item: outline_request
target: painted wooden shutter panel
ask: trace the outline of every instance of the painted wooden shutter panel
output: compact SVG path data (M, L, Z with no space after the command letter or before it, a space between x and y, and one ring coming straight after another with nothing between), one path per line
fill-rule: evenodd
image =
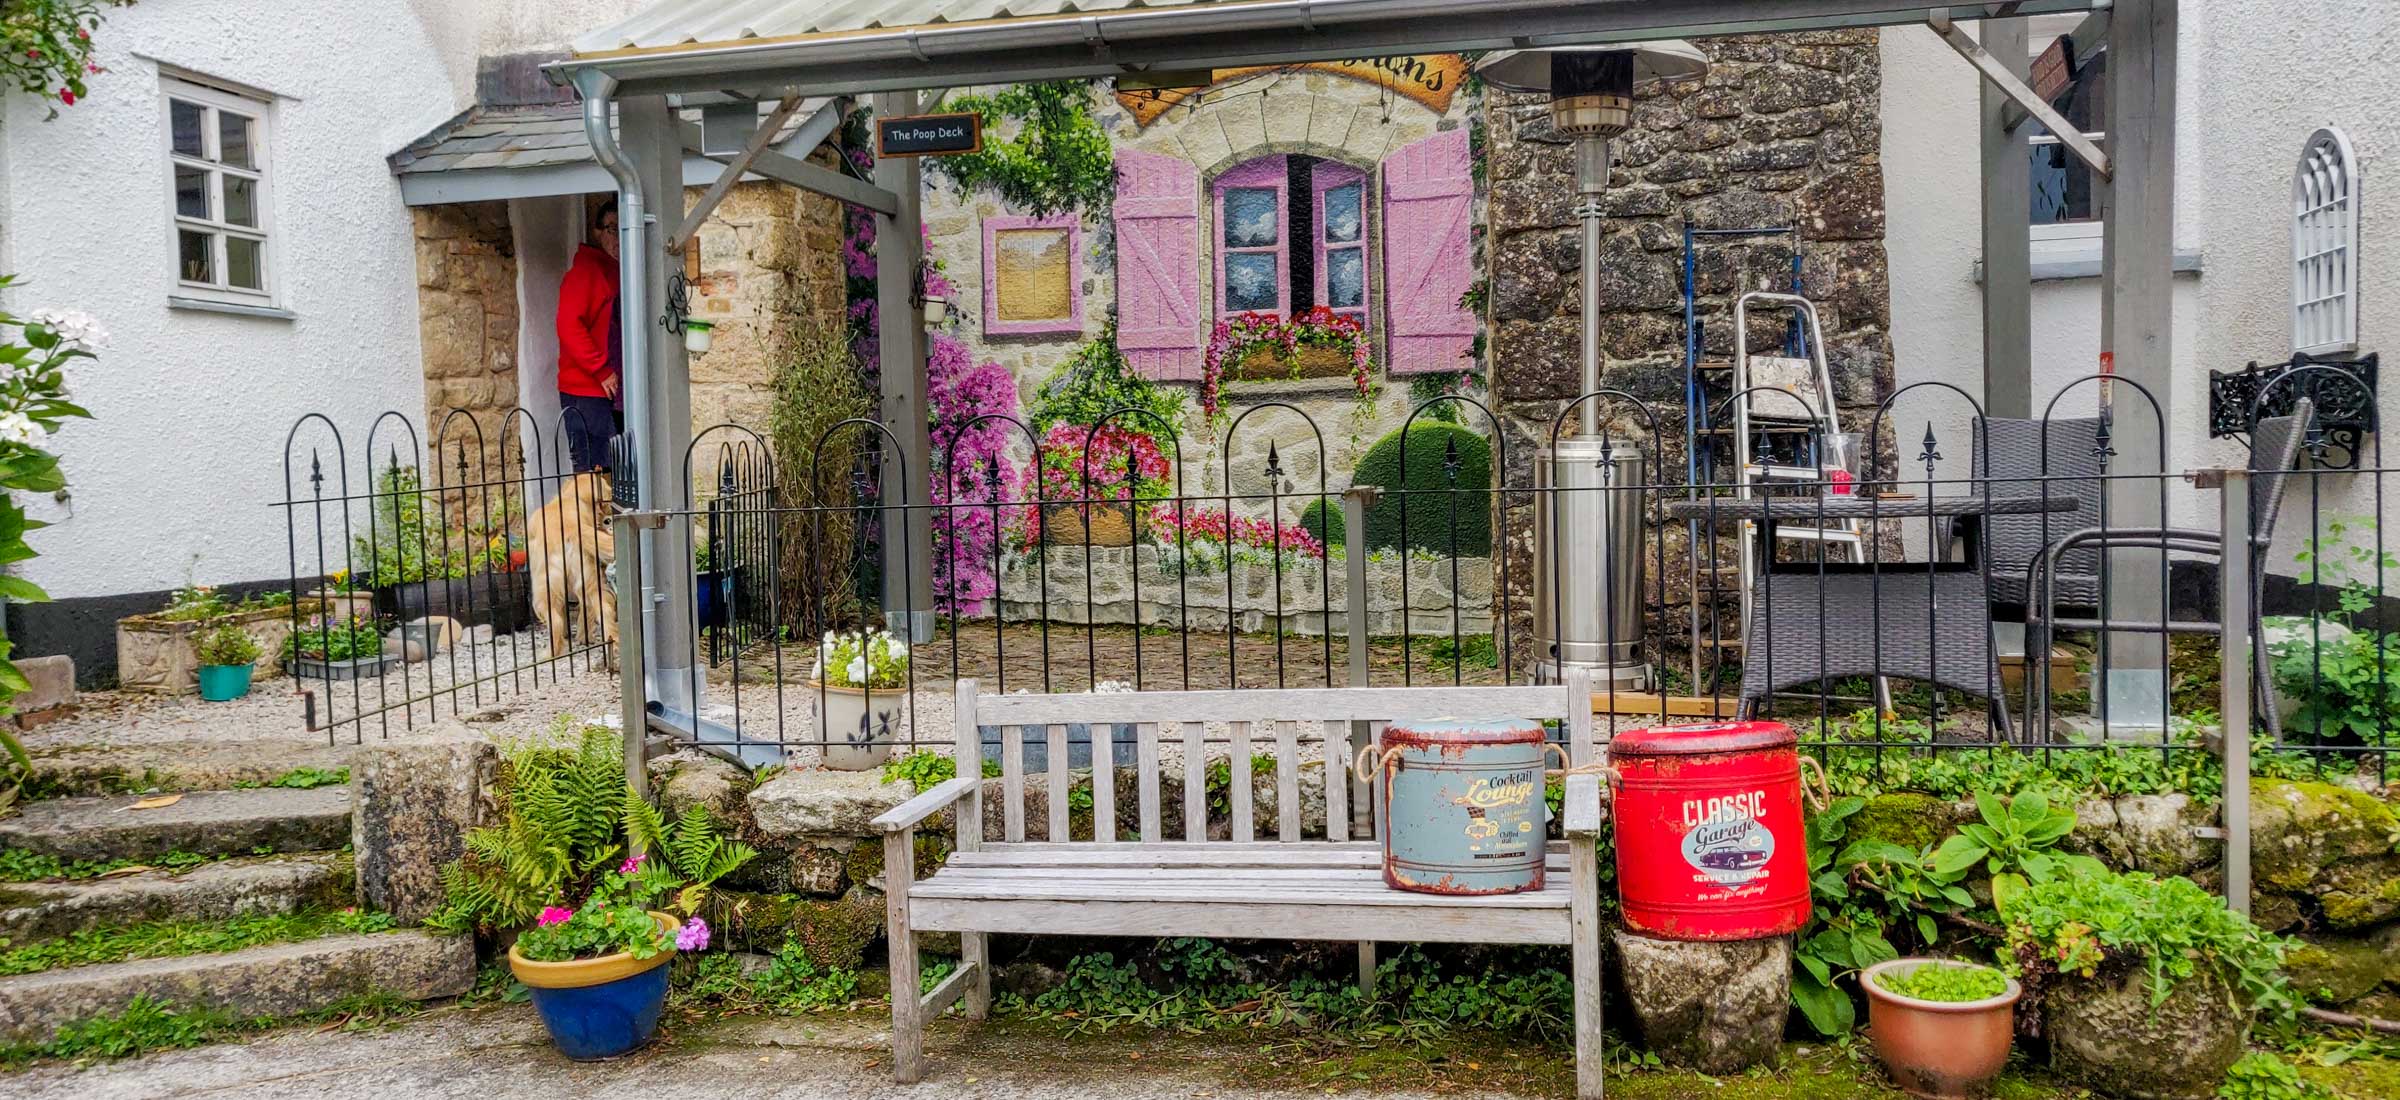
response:
M1459 128L1405 146L1383 162L1385 280L1383 286L1389 319L1389 372L1396 374L1463 370L1474 366L1464 359L1478 330L1476 314L1458 303L1474 281L1470 238L1473 194L1467 131Z
M1118 189L1114 202L1117 260L1118 345L1133 369L1151 379L1181 381L1201 379L1203 372L1201 317L1198 278L1199 174L1196 165L1170 156L1123 149L1116 154Z

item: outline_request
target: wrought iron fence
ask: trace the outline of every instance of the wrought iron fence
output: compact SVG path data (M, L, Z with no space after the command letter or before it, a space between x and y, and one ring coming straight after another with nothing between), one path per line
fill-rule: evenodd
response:
M1865 416L1865 462L1835 476L1821 426L1752 442L1701 467L1727 473L1702 485L1683 478L1681 415L1611 391L1586 396L1528 434L1467 397L1441 397L1412 412L1411 425L1448 407L1489 439L1500 482L1465 480L1453 449L1431 483L1337 491L1319 428L1292 405L1260 404L1231 421L1206 457L1169 453L1171 475L1146 489L1089 460L1114 418L1092 426L1064 475L1028 424L994 413L974 422L1015 440L1014 462L954 446L936 456L936 502L907 508L885 503L877 488L899 469L896 442L867 420L835 427L863 440L851 477L792 479L847 490L724 503L654 517L709 532L730 522L761 532L734 569L846 556L838 598L761 585L767 624L689 664L689 697L706 699L683 737L745 758L806 760L846 742L854 709L896 749L949 746L948 685L970 675L998 692L1524 682L1556 666L1571 593L1601 603L1603 623L1632 603L1649 676L1606 678L1594 705L1619 725L1770 715L1799 725L1813 752L1869 767L2005 748L2163 761L2213 756L2225 622L2215 562L2228 559L2247 580L2231 632L2260 655L2246 673L2277 768L2362 770L2380 779L2400 711L2400 659L2385 659L2383 570L2391 566L2378 525L2331 523L2327 500L2381 503L2379 462L2337 472L2313 461L2330 440L2303 417L2253 423L2254 474L2237 473L2253 535L2225 539L2218 491L2162 469L2126 470L2127 434L2164 438L2166 420L2138 386L2095 376L2072 384L2035 419L1986 418L1971 395L1939 382L1904 388ZM823 639L901 622L890 611L934 608L903 675L849 694L816 676ZM1598 459L1617 473L1578 485L1536 484L1510 447L1561 453L1583 402L1607 406ZM1642 567L1577 585L1602 548L1558 531L1595 497L1632 497L1630 507L1602 508L1598 540ZM933 527L931 562L883 546L913 512ZM2343 537L2370 570L2348 585L2323 576L2324 547ZM2008 652L2020 629L2034 657Z

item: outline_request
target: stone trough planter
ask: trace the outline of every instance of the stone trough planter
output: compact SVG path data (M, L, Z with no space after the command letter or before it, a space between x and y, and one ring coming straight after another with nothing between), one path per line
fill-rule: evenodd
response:
M120 686L123 690L168 695L189 695L198 693L198 640L221 624L231 622L239 626L267 653L280 652L296 617L306 621L321 613L322 604L303 600L297 610L289 606L263 608L206 619L170 620L154 615L131 616L117 623L117 648ZM261 661L260 674L274 675L275 664Z
M2237 1005L2232 988L2210 970L2177 982L2165 1000L2153 1008L2146 972L2137 967L2119 977L2094 979L2064 976L2044 991L2045 1033L2050 1037L2052 1066L2071 1079L2107 1095L2159 1100L2213 1097L2229 1068L2243 1055L2252 1013L2248 1005Z
M516 633L532 625L530 572L503 572L372 587L373 612L378 619L408 621L437 617L453 619L463 626L489 625L498 633Z
M283 666L291 675L304 680L331 681L346 681L379 678L392 666L401 663L399 656L387 655L330 661L304 657L289 659Z

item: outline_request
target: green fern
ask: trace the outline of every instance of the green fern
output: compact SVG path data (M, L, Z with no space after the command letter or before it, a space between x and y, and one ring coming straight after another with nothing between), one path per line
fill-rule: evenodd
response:
M426 923L440 930L500 929L529 926L545 906L578 903L603 876L620 864L629 845L655 854L677 881L676 907L687 915L696 910L711 884L758 855L750 846L726 838L706 810L694 805L671 823L626 783L621 739L615 731L562 719L549 735L512 745L504 753L497 793L501 822L469 832L463 857L442 871L447 904Z

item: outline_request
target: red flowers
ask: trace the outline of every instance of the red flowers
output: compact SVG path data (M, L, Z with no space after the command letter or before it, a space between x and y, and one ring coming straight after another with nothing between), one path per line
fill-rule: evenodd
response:
M1230 365L1242 361L1254 348L1269 347L1282 361L1291 362L1302 346L1343 348L1349 353L1352 379L1362 400L1374 396L1372 345L1360 320L1318 305L1287 321L1273 313L1245 312L1217 321L1205 353L1200 399L1204 414L1213 422L1220 412L1223 378Z
M59 94L60 98L63 104L70 106L74 105L77 98L71 89L61 87Z
M1162 504L1152 509L1149 515L1153 536L1163 545L1175 545L1179 533L1185 543L1214 543L1291 552L1307 558L1322 559L1325 555L1325 546L1305 529L1263 519L1233 516L1221 509L1185 509L1177 504Z

